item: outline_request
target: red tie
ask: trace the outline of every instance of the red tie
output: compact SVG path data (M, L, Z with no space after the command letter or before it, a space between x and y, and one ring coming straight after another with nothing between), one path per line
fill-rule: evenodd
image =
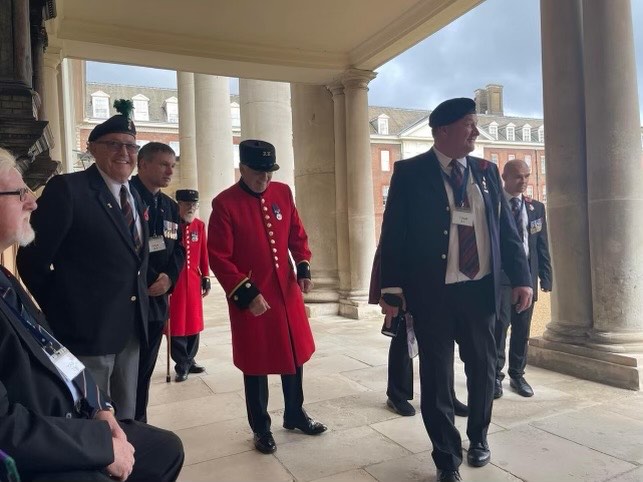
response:
M474 226L458 225L459 251L459 270L466 276L471 279L475 278L480 268ZM457 160L453 159L450 164L452 170L449 180L454 193L454 198L456 207L470 208L467 195L466 186L463 190L463 176L460 165Z

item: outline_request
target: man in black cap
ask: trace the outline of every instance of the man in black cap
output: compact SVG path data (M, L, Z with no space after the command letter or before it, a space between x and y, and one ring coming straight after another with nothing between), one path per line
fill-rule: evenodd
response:
M453 401L453 343L457 341L467 377L469 414L467 432L470 442L467 458L470 466L481 467L490 461L487 432L492 410L496 355L494 327L499 305L501 264L513 286L513 301L516 310L523 311L531 305L532 292L530 275L524 250L502 190L498 169L493 163L467 155L473 151L478 133L474 101L465 97L444 101L428 117L435 145L428 152L396 163L390 187L381 234L381 305L388 319L395 316L401 307L412 313L420 354L421 409L425 426L433 444L432 456L438 470L438 481L460 481L459 466L462 461L461 437L454 424Z
M130 101L116 101L121 113L96 126L89 136L88 147L96 162L85 171L55 176L47 183L39 200L39 209L31 218L37 237L34 243L19 250L17 259L20 275L47 316L56 337L78 357L92 374L98 386L114 400L119 418L133 419L135 411L140 345L147 342L147 321L148 299L147 289L148 235L145 210L137 192L131 188L128 179L136 164L138 149L135 126L129 117Z
M176 156L174 151L169 145L158 142L150 142L141 148L138 154L138 174L132 178L131 183L142 199L147 214L146 221L149 232L149 259L147 277L149 301L148 322L148 346L141 346L139 361L139 369L135 420L147 422L146 411L148 402L150 382L157 358L165 325L169 315L168 298L176 283L185 260L185 251L179 241L179 209L177 203L160 190L170 184L176 163Z
M187 380L189 373L198 374L205 372L205 367L196 363L195 358L198 352L199 344L199 334L204 328L202 298L209 294L211 287L209 272L206 232L205 224L196 215L199 205L199 196L198 191L190 189L176 190L176 198L179 207L181 223L181 242L186 251L186 262L179 276L170 304L171 355L175 363L176 376L174 381L181 382Z
M310 418L303 408L304 395L302 386L303 364L310 359L315 349L312 333L305 310L302 293L307 293L312 287L310 268L311 253L308 246L307 236L298 214L290 188L285 184L271 181L273 172L278 169L274 146L261 140L245 140L239 145L241 181L219 194L212 202L212 212L208 229L208 249L211 268L227 294L231 326L234 363L243 373L249 423L254 433L255 448L263 453L273 453L277 447L271 432L271 420L267 410L268 400L267 374L281 374L285 404L283 426L288 429L298 429L309 435L316 435L326 431L326 426ZM291 255L297 266L295 271L290 261Z

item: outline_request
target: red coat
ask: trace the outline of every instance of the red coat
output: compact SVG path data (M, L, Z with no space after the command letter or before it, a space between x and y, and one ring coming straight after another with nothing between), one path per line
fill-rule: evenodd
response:
M170 298L170 328L172 336L187 336L197 334L204 329L201 282L202 277L209 275L208 258L205 225L201 220L195 218L190 224L181 224L182 238L182 244L186 251L186 259Z
M237 184L219 194L212 202L212 212L208 229L208 250L211 268L227 294L231 327L234 364L246 375L278 374L292 374L312 356L315 347L302 296L290 258L290 253L296 263L307 262L311 259L306 233L300 219L289 187L279 182L271 182L263 195L254 195ZM243 309L238 306L240 297L256 289L264 296L271 309L256 318L247 308Z

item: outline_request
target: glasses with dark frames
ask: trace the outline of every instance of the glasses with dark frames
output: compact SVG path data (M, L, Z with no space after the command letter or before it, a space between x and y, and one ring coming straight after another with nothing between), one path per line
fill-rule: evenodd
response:
M106 146L110 150L114 152L118 152L122 150L124 146L129 154L136 154L140 150L140 146L136 144L117 142L119 141L92 141L97 144L102 144Z
M15 195L19 196L20 201L23 202L27 199L27 194L32 193L32 192L28 187L24 187L22 188L17 190L11 191L2 191L1 190L0 195Z

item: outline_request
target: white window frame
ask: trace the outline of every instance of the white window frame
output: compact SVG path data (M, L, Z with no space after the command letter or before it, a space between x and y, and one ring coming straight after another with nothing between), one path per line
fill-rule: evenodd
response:
M524 158L524 162L525 162L531 171L532 168L532 156L530 155L525 155Z
M489 124L489 134L496 140L498 140L498 124L495 122L491 122L493 123Z
M542 188L542 193L541 202L546 203L547 201L547 192L546 185L543 185Z
M506 127L506 136L508 141L515 141L515 126L512 124L508 124Z
M388 185L383 185L381 190L382 194L382 206L385 207L386 207L386 203L388 198L389 190L390 186Z
M522 129L522 134L523 142L531 142L531 130L532 132L531 126L527 125L524 125Z
M540 158L540 170L542 175L545 175L546 173L546 159L545 155L541 155Z
M377 128L378 134L383 135L389 135L389 118L390 117L385 114L380 114L382 115L378 116L377 123Z
M136 94L132 99L134 107L134 111L133 116L135 121L149 121L149 98L141 94Z
M493 163L497 165L499 162L499 155L496 153L491 153L491 160Z
M544 126L540 126L538 130L538 142L540 143L544 143L545 140L544 135Z
M508 154L508 160L514 160L516 158L515 154Z
M91 93L92 113L92 118L101 119L108 119L110 115L109 95L102 91L98 91L92 94ZM98 115L103 113L104 111L105 115Z
M173 149L177 157L180 156L180 141L169 141L168 145Z
M239 104L235 102L230 103L231 113L231 121L232 127L236 127L241 128L240 108Z
M529 197L533 198L533 185L529 185L526 187L526 191L525 194Z
M385 172L389 172L391 170L390 155L390 150L386 149L382 149L381 151L380 149L380 163L381 171Z
M166 122L173 124L179 124L179 118L178 99L175 97L171 97L165 100Z

